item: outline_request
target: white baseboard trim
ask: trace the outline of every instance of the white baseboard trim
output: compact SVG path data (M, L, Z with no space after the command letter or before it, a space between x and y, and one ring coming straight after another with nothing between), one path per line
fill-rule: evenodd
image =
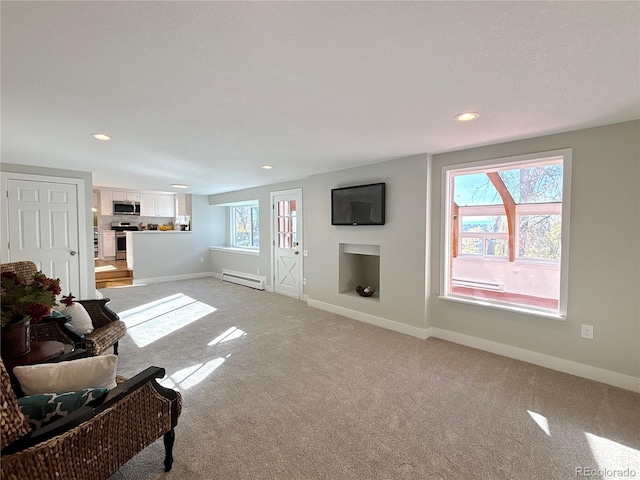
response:
M400 333L423 339L427 339L427 329L411 326L387 319L331 304L307 298L307 305L311 307L316 308L334 313L356 320L394 331Z
M213 272L211 276L217 279L222 280L222 275L221 273L217 273Z
M138 285L154 283L159 283L179 280L183 280L199 278L210 277L215 276L215 274L211 272L199 272L201 273L196 273L176 275L167 276L159 277L154 277L139 279L133 278L133 285Z
M580 377L640 393L640 378L622 374L539 353L463 334L434 327L427 328L428 337L433 337L485 351L530 363Z

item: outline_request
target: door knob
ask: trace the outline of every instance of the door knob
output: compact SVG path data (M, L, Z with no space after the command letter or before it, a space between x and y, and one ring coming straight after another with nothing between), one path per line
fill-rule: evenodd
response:
M71 252L70 250L70 254L73 256L74 256L78 253L76 251L72 250Z

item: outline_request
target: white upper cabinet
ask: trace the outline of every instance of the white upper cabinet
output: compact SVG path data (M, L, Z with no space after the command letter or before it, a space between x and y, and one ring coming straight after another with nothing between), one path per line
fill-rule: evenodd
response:
M175 195L152 194L142 193L140 195L140 215L144 217L169 217L171 218L175 216Z
M175 195L157 195L157 216L164 217L175 217Z
M178 210L175 215L191 215L191 194L177 194L177 205Z
M139 201L139 192L118 191L112 191L112 201Z
M112 191L112 200L115 201L122 201L126 200L126 192L122 191Z
M109 215L109 216L113 214L113 192L108 190L100 190L100 214L103 215Z
M142 193L139 195L140 199L140 215L150 217L156 216L156 199L157 195L151 194Z

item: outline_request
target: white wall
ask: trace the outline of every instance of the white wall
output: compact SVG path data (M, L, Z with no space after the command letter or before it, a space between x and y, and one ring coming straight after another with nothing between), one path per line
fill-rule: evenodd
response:
M275 191L299 187L303 188L304 247L310 254L304 258L304 275L307 279L306 291L310 305L336 308L344 313L344 309L359 312L381 320L380 324L418 335L426 335L425 302L425 236L427 164L427 155L418 156L317 175L301 181L210 196L208 201L213 205L256 199L260 201L260 229L261 247L259 257L216 251L211 252L213 272L218 274L225 268L252 273L259 269L262 274L271 270L269 193ZM331 226L330 208L331 202L330 192L332 188L378 182L386 182L386 226ZM338 293L338 263L340 243L369 244L380 245L380 285L374 286L380 293L379 301Z
M307 229L306 244L309 254L305 267L309 300L352 310L418 329L426 329L424 302L425 290L425 240L427 164L427 155L419 155L411 157L343 170L310 177L305 202L305 212ZM382 226L331 226L331 208L330 189L340 187L378 182L386 182L386 224ZM373 287L379 290L379 301L339 293L338 276L339 243L380 245L380 285Z
M481 339L499 343L633 377L640 377L640 242L639 225L640 185L640 121L619 124L442 154L433 156L430 202L432 211L431 288L428 313L431 326ZM562 149L573 148L570 236L568 310L566 322L440 300L439 295L441 231L441 174L443 166L515 155ZM581 324L594 325L594 340L587 340L580 337Z

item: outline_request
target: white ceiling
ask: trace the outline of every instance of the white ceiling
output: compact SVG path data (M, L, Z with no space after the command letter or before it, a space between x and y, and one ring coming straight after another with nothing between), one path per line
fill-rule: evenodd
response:
M94 172L95 185L171 192L170 183L187 183L192 193L209 194L303 178L309 175L426 152L433 153L640 118L640 2L5 2L1 4L1 41L2 161ZM466 124L454 122L453 116L465 110L480 111L480 119ZM114 139L100 143L89 134L103 131ZM258 168L265 163L275 166L270 172Z

